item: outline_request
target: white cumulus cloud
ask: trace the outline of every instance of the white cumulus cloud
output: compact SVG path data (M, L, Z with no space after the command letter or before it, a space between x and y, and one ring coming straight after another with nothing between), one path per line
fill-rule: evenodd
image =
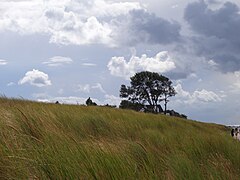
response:
M51 30L52 35L50 41L52 43L69 45L68 44L82 45L83 44L105 44L111 46L116 46L113 39L111 37L112 30L108 23L103 23L98 20L96 16L92 16L86 19L80 20L77 14L71 13L73 14L68 14L69 18L69 19L64 22L54 20L52 29Z
M125 15L129 13L129 11L133 10L134 9L141 9L143 8L141 4L138 2L113 2L101 0L94 0L92 4L92 7L89 11L88 9L88 14L96 15L102 17L106 16L109 17L109 16L116 17L121 15Z
M144 53L141 57L133 56L131 57L129 61L125 60L125 58L123 57L112 57L107 66L111 74L115 76L122 77L129 79L129 77L133 76L136 72L143 71L149 71L161 73L165 73L175 69L176 67L174 62L169 55L167 51L163 51L158 53L155 57L147 57L146 53L145 55Z
M0 32L10 31L18 33L22 35L37 34L49 35L49 42L59 44L68 45L72 44L76 45L97 44L102 44L111 47L117 47L123 45L132 45L140 43L161 44L166 44L179 41L180 37L180 25L176 22L166 20L151 13L146 9L144 3L138 2L117 2L106 0L90 0L86 1L74 0L46 0L42 1L38 0L34 0L30 1L0 1Z
M178 84L174 87L177 93L177 97L179 101L188 104L199 103L203 102L204 103L217 102L221 102L222 100L222 96L219 95L212 91L209 91L205 89L200 90L196 90L192 93L188 92L183 89L181 84Z
M33 34L37 33L50 35L50 42L60 44L74 44L78 45L87 44L104 44L110 46L115 46L116 42L112 37L112 32L114 28L112 26L112 20L120 16L124 16L132 10L142 9L140 3L136 2L113 2L102 0L91 0L86 2L77 0L55 0L47 1L34 0L30 1L0 1L0 31L11 31L19 33L23 35L28 34Z
M20 84L20 85L28 83L34 86L41 87L48 86L52 84L50 80L49 81L49 77L48 74L45 73L38 70L33 69L32 71L28 71L23 78L19 80L18 84Z
M192 96L194 97L192 98L203 102L219 102L221 101L221 97L212 91L208 91L204 89L200 90L202 91L195 91Z
M120 103L122 99L119 97L113 96L115 95L110 95L106 94L105 97L104 105L105 104L114 105L119 106Z

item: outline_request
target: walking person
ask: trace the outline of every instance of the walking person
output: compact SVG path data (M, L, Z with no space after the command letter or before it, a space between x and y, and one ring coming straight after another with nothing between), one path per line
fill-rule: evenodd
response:
M237 139L238 133L239 135L238 128L235 128L234 131L234 138Z
M231 132L231 136L234 137L234 129L232 129Z
M240 141L240 133L238 128L236 134L236 139Z

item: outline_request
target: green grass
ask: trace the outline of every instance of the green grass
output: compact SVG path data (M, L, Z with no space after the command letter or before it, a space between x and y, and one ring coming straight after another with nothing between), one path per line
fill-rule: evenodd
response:
M124 110L101 107L91 107L68 105L60 105L39 103L12 99L0 98L0 179L195 179L240 179L240 143L230 137L229 130L223 126L219 125L203 123L160 115L147 114Z

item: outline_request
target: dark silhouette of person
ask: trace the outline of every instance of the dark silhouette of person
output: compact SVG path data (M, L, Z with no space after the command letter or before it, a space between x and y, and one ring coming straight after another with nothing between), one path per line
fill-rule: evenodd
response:
M238 128L235 128L235 134L236 138L237 136L239 132L238 133Z
M234 129L232 129L231 132L231 136L234 137Z

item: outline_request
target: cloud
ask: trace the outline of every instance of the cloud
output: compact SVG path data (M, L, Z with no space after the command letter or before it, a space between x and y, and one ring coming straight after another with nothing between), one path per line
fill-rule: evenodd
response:
M100 83L97 83L91 87L94 91L94 89L99 90L101 91L99 92L105 93L105 91Z
M201 55L207 59L212 59L217 65L218 63L217 69L225 73L232 72L240 70L240 56L239 54L240 38L239 34L240 30L240 12L239 8L236 4L229 2L224 3L221 7L216 9L212 9L203 1L197 1L189 4L185 10L184 18L187 21L191 28L197 35L192 37L192 44L194 48L197 55Z
M84 105L87 99L87 98L72 96L67 97L61 96L59 97L52 97L42 98L38 98L37 101L41 102L52 103L56 103L54 102L58 101L62 104L75 104ZM93 98L92 98L91 99L99 105L102 103L97 99Z
M46 94L42 93L44 94L34 94L34 96L39 102L54 103L57 101L64 104L76 104L85 105L86 103L87 98L74 96L70 96L66 97L62 96L56 97L51 97ZM92 98L91 99L99 105L105 105L107 104L112 105L116 105L118 106L120 104L121 98L117 97L113 95L109 95L107 93L104 97L104 100L101 101L95 98L90 97Z
M219 65L213 60L210 60L209 59L208 64L210 67L215 67Z
M44 98L37 99L37 101L41 102L54 103L57 101L61 102L59 103L68 104L85 104L86 98L71 96L67 97L60 97L48 98L44 99Z
M120 43L124 45L133 45L141 43L154 44L168 44L180 41L181 37L180 32L181 26L176 22L172 22L156 16L155 14L151 14L144 9L134 10L130 11L128 15L118 20L113 20L113 26L114 30L112 34L114 38Z
M55 56L51 58L47 61L42 63L45 64L48 66L54 67L66 65L64 64L70 64L74 61L70 58L68 57L57 56Z
M123 78L128 79L136 73L142 71L151 71L161 73L165 73L175 69L176 68L175 64L168 54L168 52L167 51L163 51L158 53L155 57L147 57L146 53L145 55L144 53L141 57L133 56L131 57L129 61L125 60L125 58L123 57L112 57L107 66L109 70L112 75L120 77L125 77Z
M211 10L204 1L199 1L188 5L185 12L185 18L190 25L193 30L199 33L210 37L213 36L217 37L217 38L229 40L233 42L239 43L240 39L239 35L240 25L240 18L239 9L237 5L233 3L229 2L227 2L219 9L215 10Z
M164 19L156 16L155 14L151 14L143 10L134 10L130 12L130 20L129 29L134 33L130 35L132 35L136 37L136 39L139 38L139 41L148 42L151 44L166 44L174 42L177 42L180 38L180 25L176 22L171 22Z
M52 84L47 74L38 70L33 69L32 71L28 71L25 75L21 80L19 80L18 84L21 85L28 83L31 85L39 87L43 87L48 86Z
M6 60L0 59L0 66L3 65L7 65L8 63L8 61Z
M144 43L157 44L166 44L178 41L180 37L180 25L175 22L171 22L157 16L148 12L140 2L113 2L105 0L91 0L86 2L77 0L67 0L57 1L59 0L43 1L33 0L31 1L20 1L16 2L0 1L0 32L9 31L16 32L22 35L35 34L44 34L50 37L49 42L52 43L68 45L71 44L77 45L94 44L103 44L107 46L114 47L122 45L133 45L144 42Z
M60 2L56 0L41 2L43 1L32 0L34 1L8 2L0 2L0 31L10 31L17 32L21 34L31 34L38 33L50 35L50 42L60 44L74 44L78 45L85 44L97 44L99 43L113 46L114 43L111 37L112 28L110 26L111 19L117 16L124 15L131 10L141 8L140 4L132 2L118 3L109 2L102 0L92 0L87 3L76 0L71 1L65 0ZM108 20L98 20L103 18Z
M64 93L64 90L63 89L59 89L57 93L60 94L60 95Z
M9 86L14 86L16 84L14 82L10 82L6 85Z
M50 41L52 43L69 45L68 44L82 45L83 44L103 44L111 46L116 46L114 41L111 37L111 34L112 30L108 24L106 23L102 23L94 16L92 16L86 19L87 20L82 20L82 22L78 21L74 14L70 15L74 17L68 21L70 22L63 23L59 21L60 29L61 30L53 29L52 34ZM77 21L75 22L72 21Z
M227 74L227 78L226 80L229 84L228 88L230 89L228 89L230 93L231 94L235 94L239 95L240 93L240 71L237 71L231 74Z
M96 66L98 64L90 63L83 63L80 65L84 66L93 67L91 66Z
M177 93L176 98L178 98L178 101L182 103L188 104L199 103L210 103L221 102L223 96L217 95L215 92L211 91L207 91L206 89L198 90L197 90L192 93L189 92L184 90L183 89L181 84L178 84L174 87Z
M103 92L101 93L105 93L105 91L100 83L96 83L92 85L88 84L83 85L79 84L77 87L77 91L80 92L86 93L90 93L97 90L98 91Z
M173 5L172 4L171 8L174 9L178 8L180 6L177 4Z
M109 17L109 16L113 17L117 17L122 15L126 15L131 11L135 9L141 9L143 8L141 4L138 2L110 2L102 0L93 0L91 5L91 9L90 10L89 9L87 14L92 14L96 15L100 17Z
M218 0L207 0L207 3L210 4L219 4Z
M212 91L208 91L204 89L200 90L202 91L195 91L192 96L193 96L193 99L197 99L194 101L209 102L220 102L221 100L220 96L219 96L215 93Z
M91 88L89 84L85 84L87 85L78 85L78 87L77 91L86 93L90 93L90 90Z
M21 34L30 34L34 33L45 32L47 31L46 24L43 20L42 15L42 3L38 1L34 0L32 1L23 1L13 2L6 1L0 2L0 13L1 11L0 20L0 32L3 31L10 31L17 32Z
M113 95L109 95L107 94L105 95L105 99L104 103L106 104L119 106L119 105L122 100L120 97L117 97Z

